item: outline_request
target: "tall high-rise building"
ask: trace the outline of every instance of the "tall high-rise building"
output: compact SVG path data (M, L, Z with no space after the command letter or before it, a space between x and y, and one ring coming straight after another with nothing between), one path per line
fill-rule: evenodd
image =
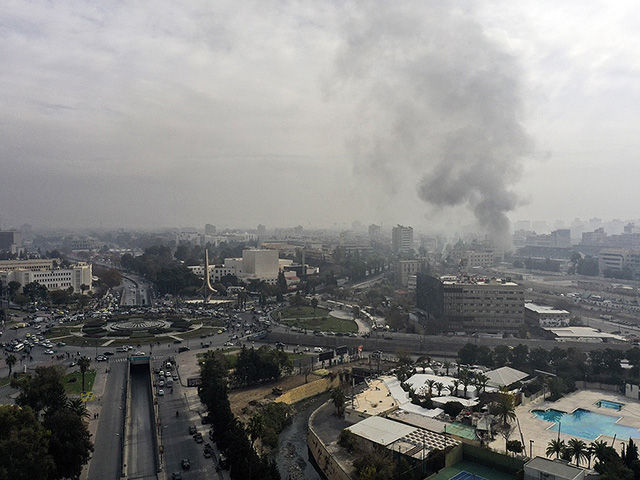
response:
M257 235L261 237L265 236L266 234L266 226L259 224L257 227Z
M400 225L398 225L392 229L392 249L396 252L405 253L409 252L414 249L413 230L412 226L407 227Z

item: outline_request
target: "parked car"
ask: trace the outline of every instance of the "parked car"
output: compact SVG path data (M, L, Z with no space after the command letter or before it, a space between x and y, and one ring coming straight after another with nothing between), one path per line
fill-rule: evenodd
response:
M190 462L188 458L183 458L181 462L182 468L185 470L190 469Z
M197 431L197 429L195 425L190 425L188 428L189 434L191 435L195 435Z

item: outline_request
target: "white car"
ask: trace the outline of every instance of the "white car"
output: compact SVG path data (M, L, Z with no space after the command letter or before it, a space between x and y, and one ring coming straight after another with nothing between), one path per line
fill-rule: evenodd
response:
M323 348L321 347L314 347L314 352L317 353L321 353L323 352Z
M164 396L164 391L163 389L159 389L158 392L158 396Z
M49 349L47 350L45 350L44 353L50 355L54 354L54 351Z

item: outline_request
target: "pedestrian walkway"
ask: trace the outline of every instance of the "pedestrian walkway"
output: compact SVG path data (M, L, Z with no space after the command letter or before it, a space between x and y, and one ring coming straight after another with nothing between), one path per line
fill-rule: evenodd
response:
M100 400L105 390L108 373L97 367L92 393L93 393L93 400L85 403L88 414L88 428L92 438L96 437L99 421L99 417L102 407ZM81 476L81 480L88 480L89 467L91 460L84 466Z

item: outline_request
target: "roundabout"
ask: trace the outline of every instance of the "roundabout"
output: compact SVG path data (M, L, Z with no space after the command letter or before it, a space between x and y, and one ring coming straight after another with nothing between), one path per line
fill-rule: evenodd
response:
M109 323L104 327L106 331L117 332L144 332L154 330L167 329L171 329L171 322L160 319L133 319L129 320Z

